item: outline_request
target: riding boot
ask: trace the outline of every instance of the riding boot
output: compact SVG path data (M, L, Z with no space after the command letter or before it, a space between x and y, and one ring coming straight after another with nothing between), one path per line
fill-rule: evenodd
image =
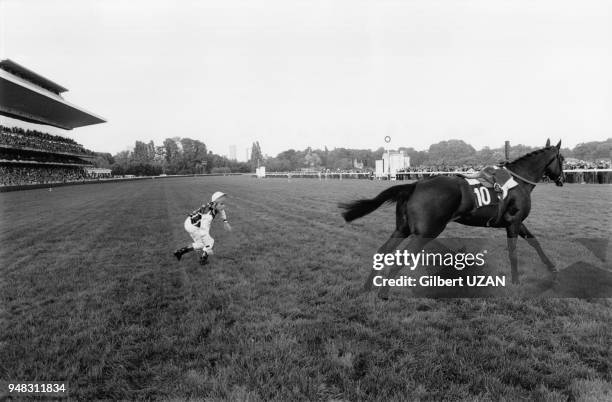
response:
M202 256L201 256L199 261L201 265L205 265L208 264L208 254L207 252L203 252Z
M184 247L175 251L174 254L175 257L180 261L183 254L187 253L194 250L193 247L189 246L188 247Z

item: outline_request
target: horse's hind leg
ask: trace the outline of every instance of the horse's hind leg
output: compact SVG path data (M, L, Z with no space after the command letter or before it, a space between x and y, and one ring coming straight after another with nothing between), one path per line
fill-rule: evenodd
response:
M408 234L399 230L395 230L389 239L378 249L377 254L385 254L393 252L401 243L408 235ZM364 285L364 290L369 292L372 288L373 284L373 280L376 275L379 271L372 268L372 269Z
M554 263L547 257L542 248L539 242L533 234L528 230L523 223L519 228L519 235L527 241L529 245L530 245L535 249L539 256L542 262L547 266L548 270L552 273L557 273L558 271L556 268Z
M518 261L517 253L516 251L518 230L519 226L515 224L506 227L507 234L507 238L508 254L510 260L511 270L512 284L519 284Z
M427 243L431 241L435 237L425 237L421 235L415 235L405 249L410 253L418 253ZM398 265L394 265L389 271L387 275L387 279L395 279L402 266ZM387 301L390 288L388 285L381 288L378 294L378 297Z

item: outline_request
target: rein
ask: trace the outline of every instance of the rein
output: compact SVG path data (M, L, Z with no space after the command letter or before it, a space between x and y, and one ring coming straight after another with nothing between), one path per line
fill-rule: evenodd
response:
M538 185L537 184L537 183L526 179L523 177L513 172L505 167L503 168L508 171L511 175L525 182L534 186Z

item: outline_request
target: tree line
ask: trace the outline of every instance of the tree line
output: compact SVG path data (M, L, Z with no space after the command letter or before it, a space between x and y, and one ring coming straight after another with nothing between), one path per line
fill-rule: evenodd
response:
M251 164L235 161L214 153L201 141L188 138L173 137L165 139L162 145L156 146L153 141L146 142L136 141L133 149L122 151L114 155L107 153L98 153L94 164L99 167L110 168L113 175L134 175L138 176L168 174L199 174L210 173L251 172Z
M162 145L156 146L152 140L147 143L136 141L134 148L112 155L108 153L96 153L95 166L110 168L115 176L128 174L141 175L252 172L259 166L265 166L268 171L296 171L308 169L317 170L327 169L335 171L340 170L375 170L375 160L381 159L385 149L381 147L375 150L342 148L325 149L314 149L310 147L303 150L288 149L273 157L264 155L258 142L252 143L250 160L246 162L238 162L214 153L201 141L188 138L173 137L165 139ZM427 151L418 151L410 147L399 147L409 157L413 167L424 166L468 166L491 165L505 160L505 151L503 146L496 148L485 147L479 150L461 140L449 140L432 144ZM612 137L604 141L597 141L579 144L572 149L566 148L562 149L562 154L567 158L591 161L612 158ZM539 148L519 144L510 147L509 159L512 160Z
M355 169L370 170L375 170L375 161L381 159L386 150L381 147L376 150L360 149L337 148L330 150L326 147L322 149L314 149L310 148L301 151L292 149L282 152L275 157L265 158L266 169L270 171L293 171L307 169L353 170ZM479 150L462 140L453 139L432 144L427 151L418 151L411 147L400 147L399 150L404 152L410 159L411 166L416 167L451 167L492 165L505 161L505 149L503 145L497 148L485 147ZM579 144L573 149L565 148L561 150L565 158L573 158L589 161L605 159L612 159L612 138L602 141L598 141ZM509 147L509 160L513 160L523 155L540 148L520 144Z

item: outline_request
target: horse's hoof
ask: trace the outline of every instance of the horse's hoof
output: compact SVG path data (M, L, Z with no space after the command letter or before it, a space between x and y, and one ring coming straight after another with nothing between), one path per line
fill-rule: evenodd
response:
M520 283L519 278L517 277L513 277L512 280L512 284L519 285Z
M378 294L378 298L382 300L387 301L389 298L388 293L384 293L380 292Z

